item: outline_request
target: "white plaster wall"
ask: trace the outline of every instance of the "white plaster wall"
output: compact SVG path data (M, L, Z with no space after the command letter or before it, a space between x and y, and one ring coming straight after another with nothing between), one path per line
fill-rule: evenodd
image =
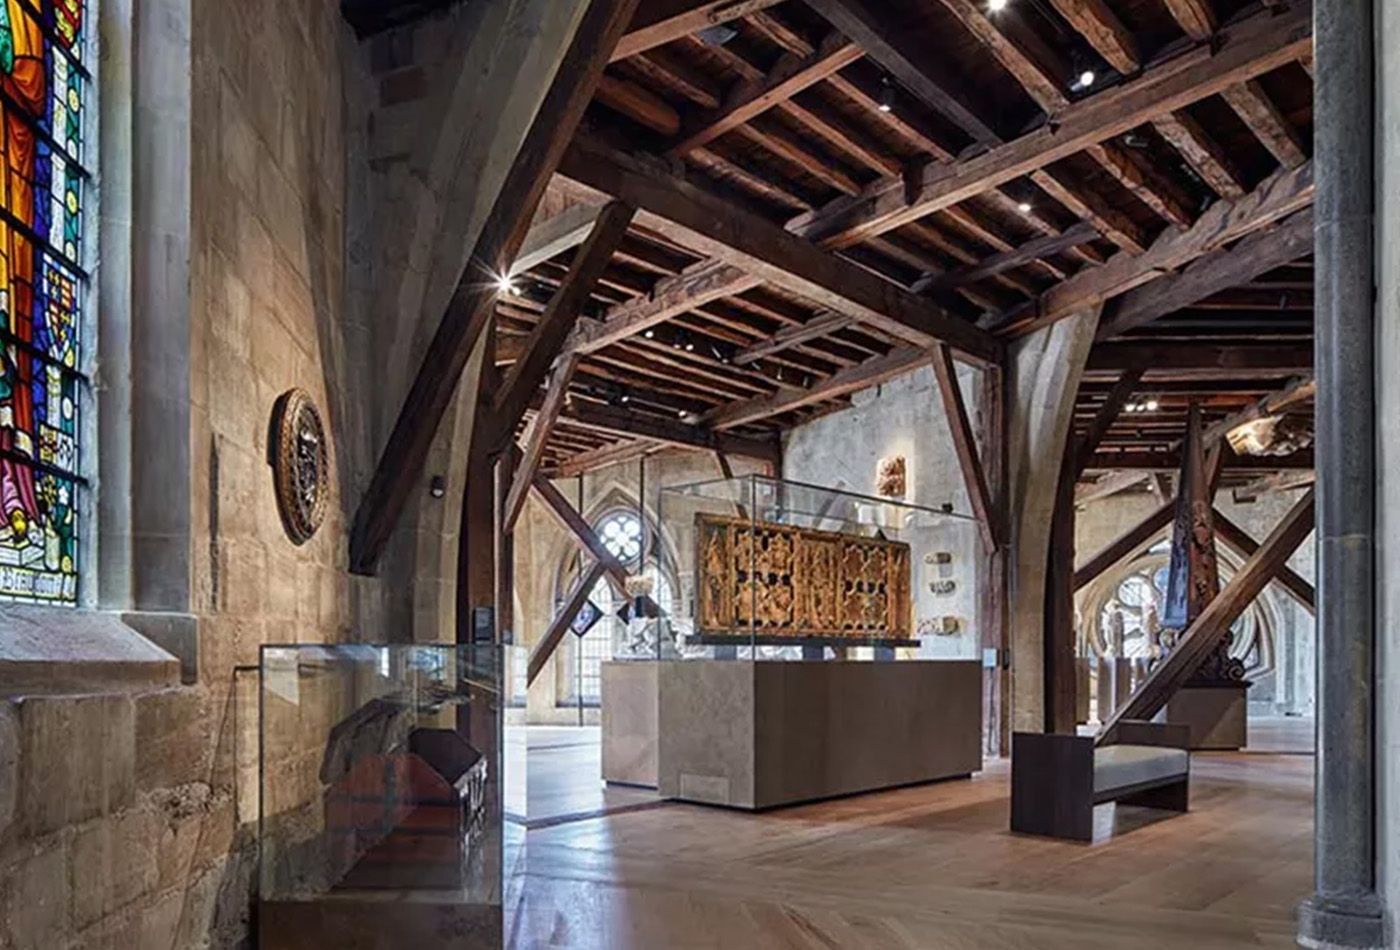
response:
M851 407L793 429L786 437L783 478L873 495L878 461L887 456L904 455L908 469L908 502L937 508L948 502L957 514L970 515L970 504L931 367L924 367L884 384L853 395ZM920 656L955 658L980 657L977 605L978 579L985 563L976 522L948 520L939 528L903 535L913 546L916 621L951 615L961 621L957 634L924 637ZM925 553L951 552L956 591L939 596L931 592L928 584L937 577L937 567L923 562ZM975 422L978 399L977 374L961 366L957 378Z

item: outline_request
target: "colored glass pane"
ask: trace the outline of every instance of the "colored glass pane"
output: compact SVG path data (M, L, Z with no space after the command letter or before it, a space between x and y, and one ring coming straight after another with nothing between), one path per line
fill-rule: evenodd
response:
M82 312L86 283L84 267L84 112L89 71L84 62L84 0L0 0L0 599L75 604L77 597L79 539L78 492L82 489L79 414L83 387Z

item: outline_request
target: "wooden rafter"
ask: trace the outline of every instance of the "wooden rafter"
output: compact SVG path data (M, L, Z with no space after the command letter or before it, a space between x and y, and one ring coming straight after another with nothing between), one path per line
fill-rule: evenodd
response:
M974 157L954 163L929 165L912 180L894 176L871 185L860 196L838 199L820 210L794 218L788 229L826 245L842 247L895 228L1019 178L1101 142L1297 59L1311 48L1311 3L1300 2L1279 15L1259 14L1221 30L1219 48L1200 47L1145 69L1138 77L1064 108L1050 124Z
M589 568L579 579L567 599L553 619L543 635L530 651L527 661L527 687L533 683L564 639L579 612L583 607L594 587L606 572L601 562L594 561Z
M1286 515L1189 627L1183 632L1172 650L1103 725L1096 741L1101 744L1111 741L1116 726L1125 720L1150 719L1163 708L1170 697L1192 676L1228 631L1230 626L1278 573L1291 555L1314 528L1314 492L1310 491Z
M1118 418L1123 408L1139 386L1143 373L1138 370L1125 371L1106 396L1105 400L1076 444L1071 481L1078 481L1109 429Z
M1090 353L1085 371L1102 372L1135 368L1164 372L1170 371L1211 374L1253 372L1280 374L1310 372L1314 363L1311 342L1248 343L1230 344L1183 342L1114 341L1096 344Z
M493 405L493 421L498 442L510 438L573 328L604 270L624 236L635 212L633 208L620 202L611 202L596 217L583 246L575 257L563 282L553 295L545 311L526 339L522 358L511 366L505 377L501 391Z
M1103 0L1051 0L1053 6L1095 49L1115 70L1124 75L1135 73L1141 66L1140 52L1132 33Z
M1297 135L1260 84L1252 80L1227 88L1221 95L1260 141L1285 169L1296 167L1307 161L1307 156Z
M1262 495L1308 487L1316 483L1316 473L1312 471L1292 471L1275 473L1259 477L1232 489L1232 496L1237 503L1255 500Z
M719 260L707 260L699 263L672 277L663 278L648 294L613 306L601 321L586 321L580 324L568 348L585 353L597 351L646 330L675 316L715 300L735 295L758 286L762 281L743 269Z
M1314 191L1311 161L1297 169L1278 172L1240 200L1215 202L1191 227L1183 231L1169 230L1158 237L1145 254L1135 255L1120 253L1101 266L1084 269L1043 294L1033 312L1017 314L994 325L997 330L1018 337L1076 312L1089 305L1126 292L1184 266L1198 258L1311 205Z
M1099 340L1119 336L1161 317L1190 306L1221 291L1242 284L1311 253L1313 245L1313 215L1310 208L1297 213L1276 227L1247 236L1233 247L1204 255L1180 272L1136 288L1119 297L1105 310L1098 333Z
M1152 123L1157 132L1178 151L1186 162L1220 198L1231 199L1242 197L1245 193L1242 173L1228 153L1187 112L1179 111L1158 116Z
M956 369L951 353L946 346L935 346L930 359L941 396L942 404L973 512L978 521L984 545L988 551L994 551L1000 546L1002 515L995 505L979 452L970 416L957 379Z
M951 76L935 75L939 67L937 60L912 42L907 33L891 27L880 14L876 0L808 0L808 4L841 32L853 40L916 97L970 135L975 140L987 143L998 137L966 101L965 95L952 91L955 85Z
M710 451L720 450L731 456L753 458L768 464L775 464L780 459L780 445L775 441L748 438L642 412L630 411L576 399L564 412L565 418L578 426L682 448Z
M700 114L685 124L680 139L669 147L667 154L680 157L706 144L784 102L860 58L864 54L858 46L838 34L832 34L809 56L787 53L762 80L742 83L730 94L719 108Z
M1150 514L1124 532L1085 561L1074 573L1073 583L1075 590L1079 590L1107 571L1142 551L1156 540L1172 522L1175 512L1175 499L1170 499Z
M1109 174L1140 200L1169 223L1182 228L1189 227L1195 219L1193 198L1173 179L1139 153L1111 142L1102 142L1090 147L1088 151Z
M618 591L623 591L628 574L624 566L607 548L592 527L549 479L537 475L531 484L536 495L558 522L593 559L596 563L600 564Z
M1120 450L1116 451L1099 451L1090 461L1086 470L1109 471L1132 470L1136 471L1173 473L1179 470L1180 453L1176 451ZM1309 470L1314 468L1313 452L1309 449L1299 451L1287 456L1242 456L1232 455L1227 458L1224 467L1232 471L1263 472Z
M639 8L626 33L617 44L611 55L612 62L630 57L700 31L774 6L782 0L646 0Z
M1213 512L1216 537L1241 557L1248 558L1257 552L1260 544L1242 528L1217 508ZM1279 570L1274 580L1305 609L1312 613L1316 613L1316 594L1314 586L1285 564Z
M461 374L493 311L496 288L481 279L480 267L494 274L505 274L518 256L535 209L593 93L606 62L633 13L638 0L593 0L585 13L476 242L475 248L420 366L354 518L350 542L350 568L358 574L372 571L421 472L434 436L454 394Z
M827 309L848 313L862 323L921 346L944 341L975 359L994 362L1001 358L1002 345L986 333L950 315L928 301L906 291L841 258L825 252L776 225L637 158L588 139L576 138L561 164L561 172L571 179L639 207L639 222L715 259L724 260Z
M513 529L543 461L545 449L554 426L563 410L571 381L581 359L578 353L563 353L555 363L543 403L527 430L523 440L522 455L501 512L503 533L509 534Z
M604 206L588 204L576 204L548 219L533 224L527 233L519 251L509 270L510 276L514 277L582 244L589 236Z
M1208 40L1216 30L1217 19L1210 0L1164 0L1168 10L1187 35L1198 42Z
M837 331L853 325L856 321L850 315L839 313L825 313L817 316L805 324L783 327L769 339L753 344L738 352L733 359L734 363L741 366L749 364L812 340L827 336Z

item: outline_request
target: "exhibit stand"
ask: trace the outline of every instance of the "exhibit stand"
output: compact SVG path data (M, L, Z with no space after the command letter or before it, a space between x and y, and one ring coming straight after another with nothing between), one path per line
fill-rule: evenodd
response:
M653 786L668 798L741 808L763 808L970 774L981 769L982 672L975 627L975 576L980 540L972 518L904 502L752 475L663 489L656 507L662 536L654 540L650 570L667 570L680 594L669 613L638 604L633 616L654 618L639 624L602 672L602 771L608 782Z

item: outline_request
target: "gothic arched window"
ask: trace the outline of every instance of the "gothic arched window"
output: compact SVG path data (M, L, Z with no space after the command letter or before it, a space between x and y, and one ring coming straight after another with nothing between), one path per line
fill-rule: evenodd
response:
M82 487L79 410L87 384L82 315L88 277L84 267L85 186L91 177L85 163L85 108L90 82L85 0L0 0L0 291L0 600L71 604L77 601L80 530L78 492Z

